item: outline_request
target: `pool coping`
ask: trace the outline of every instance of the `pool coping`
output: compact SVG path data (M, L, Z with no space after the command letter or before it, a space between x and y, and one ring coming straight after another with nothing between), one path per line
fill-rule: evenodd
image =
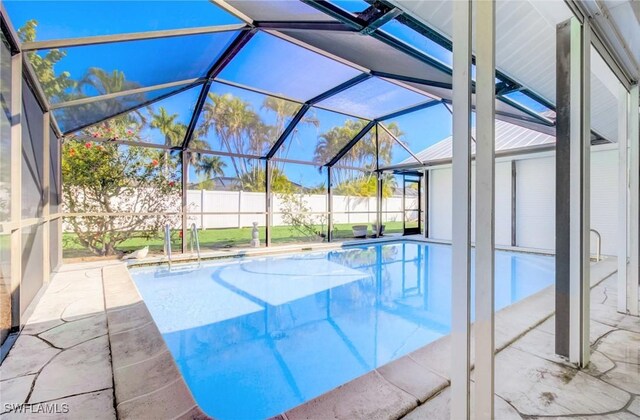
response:
M354 247L380 243L403 241L451 246L451 241L426 238L420 234L405 236L401 235L387 236L376 238L359 239L353 240L352 239L334 242L306 243L299 243L257 248L236 248L225 250L212 250L201 253L201 261L211 261L287 254L294 252L301 253L308 253ZM142 259L122 260L129 267L142 267L164 265L168 263L166 256L160 256L156 255ZM510 252L515 252L551 256L555 255L553 250L522 247L504 246L496 246L496 250ZM188 253L175 255L172 259L172 263L178 264L198 262L197 255Z
M210 417L201 410L192 395L148 309L132 279L125 264L118 264L102 267L102 275L109 342L110 342L116 411L119 419L159 418L164 419L209 419Z
M206 419L210 417L199 408L164 341L125 264L105 266L102 270L105 304L110 343L118 418L169 418L184 419L191 418ZM285 420L316 418L400 418L450 385L448 370L451 364L450 334L419 349L350 381L320 396L275 417ZM552 316L555 308L554 289L552 285L496 313L495 345L497 353L526 333ZM591 265L591 281L593 287L617 271L615 259L606 259Z

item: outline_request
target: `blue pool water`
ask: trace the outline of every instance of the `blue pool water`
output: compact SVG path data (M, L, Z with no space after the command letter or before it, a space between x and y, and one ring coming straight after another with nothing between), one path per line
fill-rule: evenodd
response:
M198 269L175 269L170 274L164 266L132 270L132 276L195 398L203 410L215 418L226 419L264 418L279 414L423 346L449 333L451 313L451 247L444 245L400 241L396 242L305 254L234 260L206 264ZM501 309L552 284L554 280L554 261L551 257L520 253L496 252L496 309Z

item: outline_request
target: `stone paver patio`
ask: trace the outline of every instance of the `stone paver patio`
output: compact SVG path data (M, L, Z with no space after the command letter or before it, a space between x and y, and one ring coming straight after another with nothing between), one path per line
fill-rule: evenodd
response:
M48 414L53 418L88 419L114 419L123 407L116 408L116 396L127 390L119 388L114 391L111 336L120 332L107 330L108 298L106 312L102 264L67 265L54 278L38 304L19 338L0 368L1 418L43 418L46 414L23 414L5 409L5 404L68 404L68 414ZM496 418L574 417L627 419L640 417L640 319L616 313L616 276L613 275L592 289L591 327L593 354L589 369L579 371L553 353L554 325L551 317L508 346L496 356ZM286 414L286 418L351 418L355 417L382 418L449 418L449 388L446 373L433 366L448 365L448 354L440 354L441 360L421 358L419 351L407 358L403 358L345 385L341 395L344 403L327 412L324 396ZM393 410L376 412L373 416L366 408L367 400L360 392L359 384L371 389L370 398L387 398L396 402ZM508 328L501 317L496 317L496 332ZM186 417L202 416L201 412L195 410ZM117 324L112 325L113 313L109 311L109 325L115 328ZM388 393L392 383L394 392ZM349 394L349 388L358 393Z
M613 275L591 290L591 342L593 350L590 367L585 370L577 370L560 357L554 354L554 316L529 332L496 355L496 386L495 415L497 419L512 419L545 417L562 418L635 419L640 417L640 318L623 315L616 312L616 275ZM449 419L449 386L441 392L408 414L405 419Z
M2 419L19 418L115 419L113 380L103 292L101 268L96 265L66 265L54 278L42 297L10 352L0 367L0 392L2 404L0 410ZM7 410L7 404L31 404L32 413L20 413ZM69 413L41 413L45 406L63 411L65 403Z

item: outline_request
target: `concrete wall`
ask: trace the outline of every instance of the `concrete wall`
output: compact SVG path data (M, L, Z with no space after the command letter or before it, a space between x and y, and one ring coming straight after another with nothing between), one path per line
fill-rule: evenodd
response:
M516 246L548 250L555 250L555 157L553 153L542 154L501 160L496 163L496 245L511 246L511 160L516 159ZM604 145L592 147L591 166L591 226L602 234L602 252L606 255L615 255L617 243L617 226L618 166L617 157L618 151L616 145ZM447 165L430 170L429 218L431 238L442 240L451 240L451 166ZM592 252L595 253L595 236L592 236ZM474 209L474 192L472 187L472 209ZM474 240L474 223L472 218L472 240Z

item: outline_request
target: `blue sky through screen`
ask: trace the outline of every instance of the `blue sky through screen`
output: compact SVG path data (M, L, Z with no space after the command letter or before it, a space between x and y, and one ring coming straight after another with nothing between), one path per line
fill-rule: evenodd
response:
M30 19L36 19L38 23L38 40L45 40L161 30L232 24L241 23L239 19L219 8L207 0L169 1L89 1L34 1L8 0L3 2L10 16L16 30L21 27Z
M21 1L9 0L4 3L17 30L29 19L38 19L37 39L41 40L205 26L239 23L238 19L218 8L207 0L189 1L131 1L117 2L95 1ZM67 56L56 68L57 72L68 70L74 79L80 79L89 67L100 67L108 71L116 70L124 71L127 78L144 86L200 76L215 60L218 54L233 38L227 34L215 34L222 36L203 35L85 47L67 48ZM285 41L260 32L225 69L221 77L271 92L283 94L305 101L361 73L357 70ZM421 112L396 119L416 153L451 134L450 114L443 106L437 105ZM311 161L320 134L342 124L350 117L313 108L309 115L316 113L320 121L319 127L304 123L296 128L294 143L286 156L290 159ZM446 63L450 61L450 53L409 28L396 22L389 22L382 29ZM153 106L155 111L162 105L171 113L178 113L180 122L188 123L193 107L194 93L200 92L198 87L188 93L176 95ZM273 116L261 108L264 96L243 90L214 85L218 89L233 93L250 103L267 123L272 123ZM286 164L284 169L292 181L311 180L311 184L323 177L315 166ZM352 12L366 9L366 3L359 1L338 1L337 4ZM162 143L161 134L156 130L149 130L145 134L153 143ZM396 108L396 104L390 104L390 108ZM85 94L97 94L89 91Z

